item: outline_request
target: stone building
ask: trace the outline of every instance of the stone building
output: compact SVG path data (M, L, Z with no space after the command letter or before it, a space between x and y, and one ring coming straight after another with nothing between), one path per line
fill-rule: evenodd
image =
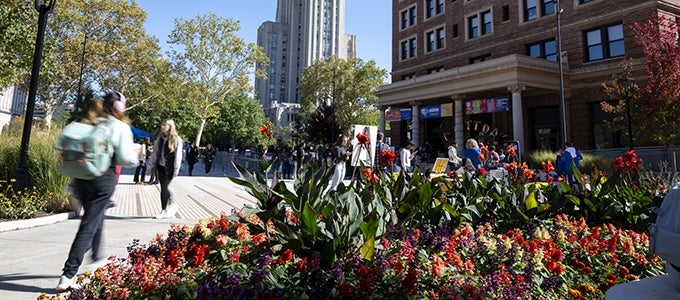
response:
M429 142L435 149L446 149L446 140L455 139L462 146L467 138L475 138L488 144L518 141L522 152L540 149L555 149L570 140L582 149L624 148L628 143L626 132L612 132L603 123L612 117L601 110L600 102L607 99L601 86L602 82L610 82L623 71L619 63L626 58L633 58L635 81L644 82L644 58L641 48L635 43L630 24L641 23L657 15L665 15L676 19L680 14L680 0L655 1L645 0L613 1L609 0L513 0L392 0L392 62L391 83L383 86L378 93L382 127L388 121L391 129L388 134L393 145L400 146L408 139L419 145Z

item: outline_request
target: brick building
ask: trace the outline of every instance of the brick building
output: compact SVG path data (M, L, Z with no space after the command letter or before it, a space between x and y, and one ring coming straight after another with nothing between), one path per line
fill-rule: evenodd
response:
M400 146L408 139L419 145L428 142L441 152L447 147L445 139L455 139L461 147L467 138L476 138L488 144L519 140L522 152L540 149L555 149L568 140L583 149L600 149L624 147L628 144L626 132L612 132L602 123L611 117L602 111L599 103L606 99L601 84L622 73L620 62L626 58L633 58L635 81L644 81L644 58L640 47L635 43L630 24L643 22L657 15L680 16L680 0L657 1L643 0L547 0L393 0L392 25L392 62L391 83L382 87L378 93L382 127L388 121L391 129L388 134L393 145ZM562 67L560 71L558 52L561 43Z

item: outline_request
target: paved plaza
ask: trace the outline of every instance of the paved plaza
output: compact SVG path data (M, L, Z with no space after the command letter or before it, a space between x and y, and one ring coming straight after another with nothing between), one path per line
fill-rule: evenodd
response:
M152 219L160 210L160 185L137 185L133 183L133 170L124 169L114 196L118 202L118 206L108 210L104 226L104 234L102 249L104 254L127 257L126 247L136 238L145 244L158 234L166 234L171 224L185 224L192 225L202 218L219 217L222 212L228 213L247 204L255 205L254 198L242 187L234 184L226 177L238 175L231 164L232 155L221 152L210 174L205 174L204 166L200 163L196 165L193 176L189 177L184 165L179 176L172 180L171 187L174 193L173 197L180 208L173 219ZM67 218L68 214L60 214L47 221L33 220L21 222L10 222L0 223L0 258L0 299L11 299L15 300L36 299L42 292L53 296L63 266L80 221L78 217ZM88 252L79 273L92 270L87 266L90 262ZM287 181L289 189L293 182Z

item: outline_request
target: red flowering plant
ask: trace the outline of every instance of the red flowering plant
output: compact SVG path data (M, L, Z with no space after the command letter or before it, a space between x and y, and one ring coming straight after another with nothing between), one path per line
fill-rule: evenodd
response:
M390 150L382 150L378 153L378 157L380 165L384 167L391 167L394 162L396 158L396 153Z

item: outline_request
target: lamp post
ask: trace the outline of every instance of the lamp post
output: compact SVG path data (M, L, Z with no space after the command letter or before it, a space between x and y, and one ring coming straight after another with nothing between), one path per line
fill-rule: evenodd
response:
M631 115L630 102L632 95L632 91L635 85L635 80L629 77L625 77L617 79L617 83L619 87L623 89L623 97L626 103L627 123L628 128L629 146L629 150L634 150L633 141L632 124Z
M562 56L561 33L561 18L562 10L559 5L559 0L554 0L556 17L556 26L557 58L559 74L560 103L561 122L562 128L561 127L562 135L562 142L563 144L567 142L566 121L566 111L564 95L564 86L563 65Z
M14 175L16 181L13 187L15 191L24 189L27 184L27 176L26 165L28 153L28 147L33 119L38 81L41 62L45 30L49 14L53 12L56 0L35 0L35 9L39 12L38 27L32 67L30 83L25 115L25 120L22 135L22 139L20 151L19 163L15 170Z

